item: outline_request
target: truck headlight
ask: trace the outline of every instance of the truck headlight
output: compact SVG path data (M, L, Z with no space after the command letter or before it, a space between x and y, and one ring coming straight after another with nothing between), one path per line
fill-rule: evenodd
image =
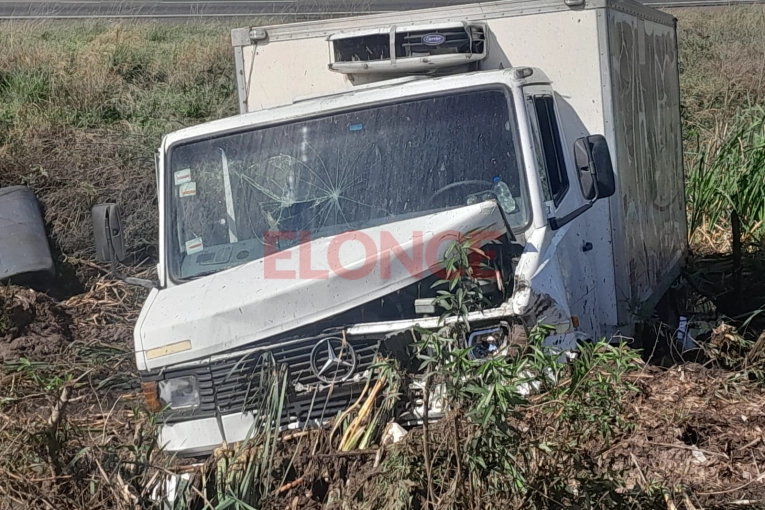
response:
M474 360L484 360L492 358L501 353L507 343L508 333L502 324L498 326L475 331L470 334L468 341L468 345L471 349L469 353L470 358Z
M158 384L159 399L163 407L168 407L174 410L189 410L194 409L199 406L200 402L199 390L196 378L193 375L161 381Z

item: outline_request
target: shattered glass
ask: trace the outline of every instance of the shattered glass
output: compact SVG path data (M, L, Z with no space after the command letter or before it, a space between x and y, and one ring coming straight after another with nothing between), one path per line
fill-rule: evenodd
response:
M529 211L526 187L522 173L516 120L509 94L503 90L478 90L372 107L232 134L175 146L170 153L169 189L169 221L172 234L171 271L179 278L195 277L263 257L269 231L296 232L294 242L281 240L276 249L286 249L299 242L302 232L314 239L424 215L429 213L496 198L493 191L496 177L506 184L517 206L507 217L512 226L519 229L527 224ZM221 255L222 251L209 249L233 244L235 253L247 253L239 258ZM186 169L196 187L177 182L177 175L187 179ZM194 254L194 261L184 260Z

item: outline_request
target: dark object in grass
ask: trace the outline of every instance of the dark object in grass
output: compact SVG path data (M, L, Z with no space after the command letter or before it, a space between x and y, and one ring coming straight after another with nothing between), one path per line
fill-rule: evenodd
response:
M39 289L48 285L55 275L54 264L38 202L33 192L25 186L13 186L0 189L0 282L10 282Z

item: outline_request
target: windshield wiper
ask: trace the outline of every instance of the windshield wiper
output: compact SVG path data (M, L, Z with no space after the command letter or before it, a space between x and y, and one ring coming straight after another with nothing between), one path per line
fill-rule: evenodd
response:
M182 279L186 281L191 281L218 273L226 269L230 269L227 266L226 268L222 268L215 270L211 270L199 273L197 273L191 276Z

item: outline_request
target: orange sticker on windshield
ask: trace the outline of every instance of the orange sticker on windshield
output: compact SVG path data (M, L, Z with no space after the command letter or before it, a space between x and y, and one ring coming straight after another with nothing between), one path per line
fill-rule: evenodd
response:
M188 182L180 185L179 190L179 196L183 197L196 196L196 182Z
M185 245L187 255L191 255L204 250L202 237L199 237L186 242Z

